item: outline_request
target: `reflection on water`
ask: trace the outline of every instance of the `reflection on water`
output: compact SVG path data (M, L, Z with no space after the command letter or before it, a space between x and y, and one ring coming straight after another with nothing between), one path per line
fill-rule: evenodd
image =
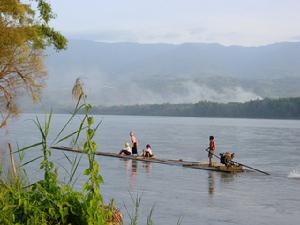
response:
M128 176L128 173L130 165L129 165L131 160L127 159L122 159L122 158L119 160L124 161L124 165L125 171L126 176Z
M208 171L208 194L212 196L216 191L215 187L216 185L216 177L219 178L220 182L226 184L224 183L229 183L234 182L235 178L239 175L236 173L227 173L211 171Z
M208 173L208 193L211 195L213 195L215 190L215 180L214 173L210 171Z
M119 158L121 159L119 160L124 162L124 168L126 176L129 177L130 189L133 190L136 185L136 179L138 166L137 161L129 159L127 159Z
M130 189L133 190L136 186L136 181L138 166L138 164L136 160L130 160L131 162L131 167L130 182Z
M126 176L129 177L130 189L130 190L134 190L136 186L136 181L138 173L138 164L141 163L142 163L142 168L143 168L145 173L147 174L151 174L152 163L150 162L140 162L135 160L129 159L124 159L122 158L119 160L124 162L124 168Z
M148 175L151 171L152 163L150 162L143 162L143 168L145 168L145 171Z
M138 165L138 161L130 159L125 159L121 158L120 160L125 162L124 163L125 174L128 175L128 171L130 171L130 176L136 176L137 174ZM148 175L151 172L152 164L151 162L142 161L142 168L144 168L144 170Z
M131 160L131 176L136 176L137 175L138 163L136 160Z
M236 176L238 176L238 173L220 173L221 181L222 183L226 183L233 182Z

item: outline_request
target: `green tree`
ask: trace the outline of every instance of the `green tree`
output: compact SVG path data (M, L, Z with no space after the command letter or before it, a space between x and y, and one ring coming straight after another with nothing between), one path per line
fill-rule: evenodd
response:
M29 92L34 102L39 100L41 90L45 84L46 72L43 65L43 50L52 45L56 50L60 50L66 48L67 42L66 38L49 26L49 21L55 18L51 8L50 4L43 0L32 0L32 3L37 3L33 6L17 0L0 0L0 112L1 116L0 121L0 127L4 126L10 115L16 115L19 111L16 103L17 97L25 92Z

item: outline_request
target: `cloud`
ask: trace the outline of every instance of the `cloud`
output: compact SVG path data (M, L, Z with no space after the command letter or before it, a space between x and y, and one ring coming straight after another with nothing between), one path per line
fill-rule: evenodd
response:
M174 43L197 42L209 42L211 38L214 42L216 39L210 37L214 36L218 36L218 34L214 34L201 27L195 27L191 28L183 29L157 28L149 29L127 30L103 30L95 32L87 32L89 31L73 33L66 34L68 38L73 39L77 39L92 40L104 42L128 42L151 43Z
M138 37L135 33L128 30L101 30L103 31L93 32L83 32L71 33L67 34L67 37L71 39L94 40L94 41L107 42L136 42L138 41Z
M66 34L69 39L78 39L91 40L103 42L127 42L150 43L171 43L175 44L191 42L214 43L218 43L229 46L229 45L258 46L283 41L300 41L300 35L292 35L292 31L287 31L277 35L274 31L260 30L258 28L254 31L234 28L230 29L221 28L207 28L199 26L181 27L158 27L153 27L129 29L104 29L96 31L81 31L69 33Z

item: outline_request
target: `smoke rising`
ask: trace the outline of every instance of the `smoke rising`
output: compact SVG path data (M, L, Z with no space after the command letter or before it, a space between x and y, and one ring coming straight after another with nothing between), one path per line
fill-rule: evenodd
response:
M170 80L155 80L155 82L146 80L138 81L133 80L125 81L116 80L112 82L101 76L91 75L82 78L89 102L95 105L111 106L116 105L152 104L171 103L194 103L205 100L222 103L233 102L243 102L256 99L262 99L259 95L247 90L240 86L225 86L221 88L211 86L204 83L198 83L191 79L185 80L184 81L176 79ZM44 100L52 103L50 104L70 104L71 96L71 88L76 78L72 79L68 78L63 84L62 80L59 85L52 82L50 82L44 94Z

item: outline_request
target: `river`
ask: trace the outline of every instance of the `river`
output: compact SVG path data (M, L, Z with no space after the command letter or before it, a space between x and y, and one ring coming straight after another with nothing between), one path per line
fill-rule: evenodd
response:
M236 160L252 167L269 172L272 175L268 176L255 172L251 172L236 174L227 174L167 165L155 164L106 157L96 156L97 161L101 164L101 173L104 179L104 184L100 187L106 202L114 198L118 207L122 210L128 222L125 206L131 211L132 207L131 197L141 196L141 203L139 224L146 224L146 218L150 209L154 207L153 218L154 224L163 225L176 224L178 219L182 218L182 225L211 224L231 224L242 225L265 224L275 225L290 224L298 224L300 219L300 181L299 177L300 165L300 120L231 119L215 118L116 116L103 116L97 115L94 120L102 122L95 137L99 151L118 152L129 139L129 132L134 130L139 141L139 153L148 142L159 159L181 159L195 161L207 161L207 154L204 150L208 144L208 136L215 135L217 145L217 152L235 151ZM21 147L39 141L39 135L32 120L36 116L32 114L24 114L14 121L10 121L9 127L0 131L2 146L2 157L5 152L4 143L9 142L16 146L16 140ZM67 176L63 168L70 168L67 160L61 151L53 150L52 159L61 172L61 179L64 180ZM50 135L51 141L69 115L61 114L53 116ZM31 182L40 179L43 174L39 170L38 161L25 166ZM74 187L79 190L85 179L81 172L87 167L87 159L83 156L76 174L77 180ZM24 161L32 159L38 156L42 153L37 149L26 152ZM78 123L72 123L69 131L74 130ZM75 157L75 153L65 153L71 158ZM44 115L37 115L43 121ZM63 144L69 145L70 141Z

